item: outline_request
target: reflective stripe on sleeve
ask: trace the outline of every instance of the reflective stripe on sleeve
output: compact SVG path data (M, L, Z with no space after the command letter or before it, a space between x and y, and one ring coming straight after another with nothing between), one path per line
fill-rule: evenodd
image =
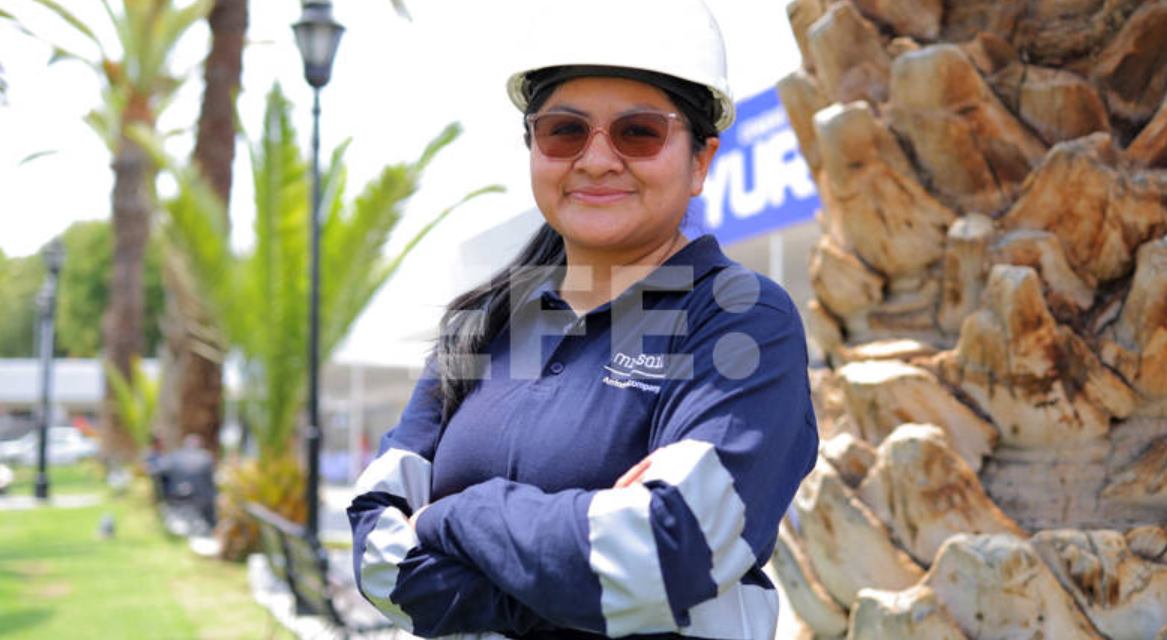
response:
M389 598L396 585L399 573L399 564L419 542L404 513L397 508L389 507L383 511L374 528L366 538L360 566L360 586L364 596L397 625L407 630L412 630L412 619ZM414 511L429 502L432 473L431 463L415 453L401 449L391 448L371 463L356 481L356 495L379 492L403 498Z
M588 510L590 552L589 564L598 577L601 585L601 610L605 620L607 636L620 636L635 632L644 633L675 631L677 627L668 604L657 548L649 519L650 491L642 485L637 484L626 488L599 491L594 496Z
M651 455L651 463L643 478L643 482L658 480L676 487L699 524L712 555L711 576L720 593L738 582L741 577L757 560L750 546L742 536L745 523L745 504L735 490L732 476L722 464L714 446L710 443L693 440L683 440L660 448Z
M361 559L361 589L368 600L396 624L408 631L412 631L412 619L389 598L396 585L399 573L399 564L413 548L419 544L417 537L404 515L396 508L386 508L378 520L376 526L366 539L365 549Z
M401 449L391 448L372 462L359 477L356 483L356 495L374 492L382 492L404 498L412 509L416 510L429 502L432 473L431 463L415 453Z
M739 583L727 589L714 599L700 603L689 610L691 625L680 630L680 635L704 638L722 638L728 640L752 640L773 638L776 630L779 611L779 603L777 591L756 585L747 585Z

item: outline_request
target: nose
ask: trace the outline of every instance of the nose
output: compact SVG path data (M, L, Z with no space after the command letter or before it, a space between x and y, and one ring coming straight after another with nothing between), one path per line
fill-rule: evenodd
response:
M602 175L609 172L620 172L624 166L623 159L614 151L608 131L596 127L592 133L582 154L576 161L576 168L592 175Z

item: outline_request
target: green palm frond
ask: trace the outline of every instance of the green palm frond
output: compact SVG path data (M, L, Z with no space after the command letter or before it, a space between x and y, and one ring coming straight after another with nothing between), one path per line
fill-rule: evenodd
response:
M31 0L52 12L78 32L86 36L98 49L103 58L107 57L105 47L94 31L82 20L55 0Z
M131 362L131 375L128 381L113 364L107 361L103 362L105 372L114 394L115 409L127 431L140 447L149 443L152 424L156 410L161 381L153 379L146 375L140 359L136 358Z
M204 301L226 331L239 332L237 313L232 313L233 304L238 297L238 276L235 258L231 250L229 234L225 224L225 209L217 195L201 175L191 168L186 168L178 179L181 185L178 195L168 203L168 216L164 219L163 229L169 242L179 248L196 280Z
M287 452L305 392L307 376L308 263L311 174L290 121L291 105L276 85L269 94L262 132L251 147L255 200L255 247L246 254L232 254L222 204L194 170L174 170L180 186L180 195L168 204L168 235L187 258L229 343L242 359L246 399L242 406L265 459ZM461 132L457 124L444 129L415 162L386 167L352 202L346 202L344 157L347 142L334 151L322 176L321 213L321 359L326 360L370 300L422 238L461 203L500 188L490 187L473 192L432 220L392 259L382 255L389 237L400 220L405 200L416 191L422 168Z
M182 82L170 72L170 58L179 41L195 23L209 14L215 0L194 0L180 5L174 0L123 0L120 13L106 0L100 0L104 15L116 37L116 42L104 42L95 30L58 0L30 0L35 4L41 6L96 46L98 53L96 57L79 52L30 31L10 5L14 4L12 0L0 0L0 18L7 20L29 35L45 42L53 48L50 64L63 60L78 61L90 67L105 80L106 87L103 93L106 110L119 116L112 121L143 120L152 123L167 106ZM110 117L91 118L88 122L102 125L96 128L108 144L110 140ZM119 51L119 58L114 58L110 51ZM130 114L130 105L137 106Z

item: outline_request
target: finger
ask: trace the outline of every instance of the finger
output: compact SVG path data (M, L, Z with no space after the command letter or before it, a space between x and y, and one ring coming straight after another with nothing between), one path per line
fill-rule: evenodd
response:
M419 517L425 510L429 505L424 505L410 516L408 520L408 524L412 529L416 530L416 524Z
M615 484L613 488L621 488L629 486L639 481L647 470L651 463L649 459L645 458L637 463L620 477Z

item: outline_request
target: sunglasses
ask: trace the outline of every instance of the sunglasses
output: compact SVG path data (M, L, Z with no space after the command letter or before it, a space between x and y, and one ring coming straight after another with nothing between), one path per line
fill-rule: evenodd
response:
M671 122L679 118L679 114L650 111L641 111L621 115L612 120L607 127L595 127L588 119L575 114L559 112L549 112L528 115L526 119L529 132L541 153L548 157L558 159L573 159L581 155L589 145L592 138L598 132L606 133L616 154L626 158L647 158L657 155L667 144Z

